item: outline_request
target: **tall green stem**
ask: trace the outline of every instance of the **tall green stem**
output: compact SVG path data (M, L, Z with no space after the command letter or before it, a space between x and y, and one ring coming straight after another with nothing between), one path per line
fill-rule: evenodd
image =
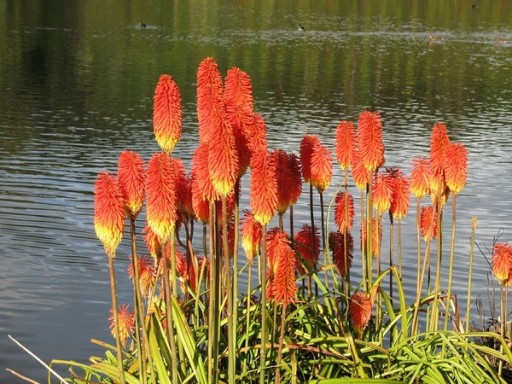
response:
M266 344L268 339L267 332L267 312L266 289L267 282L266 275L266 247L267 227L266 223L263 228L262 245L261 260L260 264L261 290L261 304L262 308L261 312L262 316L261 321L261 339L260 362L260 375L259 384L265 384L266 368Z
M452 208L452 229L451 236L450 255L448 277L448 285L447 292L446 307L444 323L444 331L447 332L448 328L448 322L450 315L450 307L452 288L453 268L455 248L456 226L456 196L454 193L452 203L453 207Z
M465 320L466 326L466 332L470 332L470 314L471 294L472 282L473 266L474 252L475 240L475 236L477 224L477 218L473 216L472 219L471 235L470 240L469 268L468 277L467 303L466 304L466 316Z
M113 311L114 321L114 325L117 353L118 366L120 378L120 383L125 384L125 380L123 363L122 354L122 345L120 337L119 328L119 317L118 308L117 293L115 273L114 265L114 261L115 255L111 255L113 256L108 256L109 264L110 281Z

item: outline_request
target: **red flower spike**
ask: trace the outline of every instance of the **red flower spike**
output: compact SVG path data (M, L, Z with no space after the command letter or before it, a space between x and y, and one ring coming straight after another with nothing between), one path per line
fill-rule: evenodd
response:
M508 283L511 277L512 273L512 247L510 244L502 243L496 243L494 246L491 262L492 264L492 272L496 278L500 281L500 284Z
M362 191L366 191L367 186L370 181L373 173L365 168L360 155L360 151L356 149L353 151L351 161L351 171L352 177L357 188Z
M197 74L197 108L199 131L199 139L201 144L210 143L211 140L215 139L214 135L218 128L224 123L225 117L225 113L223 99L223 91L222 78L218 68L217 64L213 58L207 57L200 63Z
M359 115L358 128L358 140L362 163L365 168L370 171L375 171L384 164L384 153L385 149L382 136L382 124L379 114L375 112L364 111Z
M387 173L376 172L374 176L373 185L372 183L373 193L373 206L376 210L378 215L381 215L389 210L391 206L391 201L393 193L393 181L391 176Z
M460 193L466 184L467 170L467 150L462 144L454 143L449 143L445 150L444 164L446 183L451 192L455 194Z
M330 150L321 144L313 146L314 147L311 159L311 184L321 193L330 185L332 178L332 154Z
M377 256L380 248L380 244L382 239L382 227L380 219L374 217L372 220L372 248L371 253L373 256ZM367 221L365 217L361 224L361 242L364 252L362 253L366 253L366 248L367 240L366 242L367 225Z
M238 158L235 146L235 139L232 128L228 120L224 117L219 125L212 127L211 131L212 135L209 145L208 163L209 169L209 175L213 186L218 194L222 197L226 197L233 189L238 176Z
M352 296L349 301L348 313L350 321L354 329L358 334L361 338L362 333L368 324L371 317L372 307L372 303L370 298L367 293L362 291L357 291L359 292L354 292Z
M201 198L202 200L210 202L221 198L213 186L209 173L209 148L208 144L200 144L194 152L192 160L192 173L193 181L192 183L193 199Z
M430 187L429 189L431 175L430 172L430 166L428 158L422 158L420 159L413 159L412 163L413 167L410 178L410 185L412 193L419 199L424 198L430 191Z
M353 259L353 255L354 245L353 237L349 231L346 235L347 243L347 255L345 259L345 235L339 232L331 232L329 235L329 246L332 252L334 264L335 264L337 268L340 275L344 278L346 278L346 272L348 272L352 264ZM345 260L347 261L347 266L345 266Z
M421 234L425 241L436 239L438 230L437 219L434 208L433 206L422 207L420 214L420 230Z
M163 151L171 152L174 148L181 136L182 132L182 120L181 97L179 88L170 75L161 75L155 90L154 98L153 117L153 123L155 138Z
M108 173L104 172L99 174L95 183L94 195L94 225L96 234L98 238L102 243L106 252L109 257L114 258L116 250L121 241L123 235L125 222L125 211L123 195L121 188L116 178Z
M250 205L255 219L262 225L268 224L274 215L277 207L277 192L276 169L276 165L271 156L267 154L261 153L259 154L254 154L251 161L251 170Z
M252 213L251 214L248 210L244 210L244 220L242 226L242 246L246 254L249 264L251 264L255 256L259 254L259 249L261 244L262 238L262 228L261 224L256 221Z
M334 209L335 217L335 221L338 227L339 232L342 233L348 232L352 227L354 219L355 212L354 203L353 197L349 194L346 196L344 192L338 192L335 198L335 205Z
M390 211L391 215L396 219L401 219L407 214L410 204L410 187L409 182L400 170L396 169L387 170L390 174L392 178L392 198L391 202Z
M144 162L138 153L126 150L121 153L118 162L118 181L122 191L126 209L131 216L136 217L142 208L144 197L144 186L145 178Z
M132 334L135 328L135 323L134 312L130 311L129 306L130 305L124 304L119 307L118 312L118 329L121 342L122 346L124 347L129 338ZM116 320L114 317L112 308L110 309L110 313L109 317L111 333L113 337L116 337Z
M153 155L148 164L146 183L146 211L148 224L156 235L161 244L173 233L177 219L177 204L175 172L176 167L174 162L166 152L160 152Z
M244 118L242 122L242 133L246 138L251 155L251 162L252 160L252 156L256 154L267 153L267 131L265 122L262 116L258 114L254 113L244 113Z
M270 297L277 302L283 304L287 304L294 302L298 290L295 279L295 270L296 266L295 259L295 255L286 233L273 230L267 237L267 248L266 250L270 267L270 271L273 276L270 280Z
M311 183L311 166L312 162L313 150L316 145L321 145L320 141L318 137L313 135L307 135L303 137L300 143L300 159L302 170L302 174L305 182Z
M142 295L145 296L149 292L149 288L153 286L154 282L155 274L155 270L153 261L150 256L142 256L138 258L138 265L139 283ZM135 276L133 265L131 262L128 268L128 273L129 277L133 280Z
M277 210L279 214L283 214L290 206L296 203L302 191L302 182L299 163L297 157L292 154L288 154L284 151L279 149L273 152L272 156L276 165L277 195Z
M252 85L251 80L248 74L238 68L231 68L228 72L225 80L224 99L227 116L232 126L236 144L237 154L239 161L239 166L238 177L242 177L250 163L251 152L249 148L249 136L244 135L243 128L244 122L247 118L247 115L253 114L253 108Z
M320 242L321 242L318 228L315 225L312 230L311 226L304 224L299 232L296 233L295 238L295 249L297 253L303 260L297 259L297 269L300 275L308 272L303 266L303 262L310 269L314 270L318 260L320 252Z
M431 138L430 159L430 168L432 173L436 175L444 175L444 161L445 151L449 143L448 131L446 125L443 123L436 123L432 130Z
M355 129L353 123L349 121L341 121L337 127L336 132L336 154L340 167L346 171L351 165L352 153L355 149L356 143L356 138Z

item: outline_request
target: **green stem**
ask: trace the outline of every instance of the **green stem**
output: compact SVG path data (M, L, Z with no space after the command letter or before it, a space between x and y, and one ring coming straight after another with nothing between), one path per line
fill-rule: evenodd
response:
M450 255L448 277L448 285L447 292L446 307L444 323L444 332L447 332L448 328L448 322L450 315L450 308L452 288L453 268L455 248L456 223L456 196L454 193L452 203L453 207L452 208L452 231L451 236Z
M470 332L470 314L471 292L472 285L473 263L474 256L475 236L477 224L477 218L473 215L472 220L471 234L470 241L469 267L468 278L467 303L466 306L466 320L465 318L466 326L466 332Z
M266 275L266 247L267 225L265 224L263 228L262 245L261 260L260 265L261 273L260 271L261 283L261 304L262 308L261 329L261 339L260 362L260 375L259 384L265 384L265 380L266 372L265 368L266 366L266 344L268 339L267 332L267 312L266 289L267 282Z
M287 303L284 303L282 307L281 323L280 328L280 335L279 340L278 353L276 363L275 384L280 384L281 380L281 371L280 367L282 358L282 352L284 343L285 323L286 319L286 315Z
M171 362L172 382L177 383L178 360L175 342L174 333L174 329L172 321L171 298L171 284L169 276L169 269L168 262L169 258L167 254L167 248L165 240L162 244L162 251L164 275L164 294L166 317L166 329L168 341L171 349ZM171 257L174 257L173 252L171 252ZM173 236L171 234L171 239Z
M121 384L125 384L125 380L123 363L122 354L122 345L120 337L119 328L119 319L118 308L117 293L115 273L114 265L114 261L115 255L111 255L113 256L108 256L109 264L109 269L112 300L113 311L115 331L115 335L117 352L118 367L119 371L120 379Z

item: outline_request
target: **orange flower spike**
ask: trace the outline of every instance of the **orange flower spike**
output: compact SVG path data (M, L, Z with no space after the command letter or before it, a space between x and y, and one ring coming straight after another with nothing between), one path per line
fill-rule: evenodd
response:
M311 135L307 135L303 137L300 143L300 161L302 168L302 175L306 183L311 183L311 166L312 162L313 150L316 144L320 145L320 142L317 136Z
M304 263L309 269L314 269L318 260L320 252L320 244L321 242L318 228L314 225L313 230L311 226L304 224L299 232L297 232L294 239L295 241L295 251L301 256L302 260L297 259L297 269L300 274L308 273L302 264ZM312 242L314 237L314 243Z
M413 195L420 199L426 196L430 191L430 177L431 179L429 159L425 158L415 159L412 161L413 167L410 178L410 187Z
M386 172L391 172L392 180L392 187L393 191L391 204L390 208L390 212L392 216L396 219L402 219L407 213L409 209L410 203L410 185L407 179L400 170L394 169Z
M437 234L438 228L436 214L433 206L422 207L420 214L420 230L421 234L425 241L431 240L437 238Z
M238 68L231 68L228 72L225 80L224 99L227 116L232 126L236 144L237 153L239 161L239 166L238 177L242 177L250 163L251 152L249 148L249 142L250 136L244 135L243 128L244 121L248 114L253 114L253 108L252 85L251 80L248 74Z
M261 224L256 221L252 213L251 214L248 210L244 210L244 220L242 226L242 246L246 254L249 264L252 264L254 257L258 255L262 239L262 228Z
M341 121L337 127L336 132L336 154L338 162L341 168L346 171L351 165L352 153L355 149L356 143L356 138L355 129L353 123L349 121Z
M122 346L124 347L129 338L132 334L135 328L134 312L130 311L129 306L130 305L124 304L119 307L118 312L118 329L121 342ZM116 321L113 314L113 310L111 308L109 317L111 334L116 338Z
M432 130L431 138L430 159L430 167L432 174L437 176L444 175L444 161L445 151L449 143L448 131L446 125L443 123L436 123Z
M290 245L286 232L274 231L267 236L267 250L268 260L271 267L270 271L273 273L271 292L272 299L281 304L287 304L294 302L298 290L295 279L295 270L296 266L295 259L295 254Z
M201 144L209 143L213 139L217 127L221 126L223 123L224 105L223 100L223 89L222 78L218 68L217 64L213 58L207 57L200 63L197 74L197 108L199 131L199 139Z
M154 281L155 273L154 263L149 256L142 256L138 258L138 263L139 283L142 295L145 296L149 292L149 288L153 285ZM128 269L128 273L129 277L133 280L135 276L132 262L130 263Z
M344 258L345 250L345 234L338 232L331 232L329 235L329 246L332 252L334 263L337 267L339 274L346 279L345 272L349 270L352 264L353 256L354 244L353 237L349 231L346 236L347 240L347 255L346 259L347 263L347 266L345 266L345 256Z
M379 114L375 112L364 111L359 115L358 128L358 140L362 163L365 168L370 171L375 171L384 164L384 153L385 149L382 134L382 124Z
M254 217L261 225L265 225L269 223L274 215L277 207L277 192L276 165L272 157L264 152L259 154L254 154L251 161L251 170L250 204Z
M344 233L348 231L352 228L355 213L354 202L352 195L348 194L345 199L345 192L338 192L335 198L335 206L334 210L335 216L335 221L338 227L339 233ZM348 215L346 214L348 209Z
M349 301L348 313L351 324L354 329L357 333L360 338L365 328L366 328L371 317L372 307L372 303L370 298L367 293L362 291L357 291L359 292L354 292L352 296Z
M283 214L291 205L295 204L302 191L302 182L298 160L295 155L286 153L285 151L278 149L273 152L272 155L276 164L277 196L277 210L279 214Z
M378 172L374 174L373 187L373 206L376 210L378 215L381 215L389 210L391 206L391 202L393 194L393 181L389 174L385 173Z
M251 154L251 160L254 154L263 153L267 153L267 131L265 122L262 116L254 113L244 112L243 116L242 125L242 132L245 138L246 138L247 144Z
M382 227L380 219L374 217L372 220L372 255L377 256L382 238ZM364 249L365 249L367 241L366 242L367 224L366 218L363 218L361 225L361 229L360 233L361 237L361 243Z
M145 177L144 162L138 153L126 150L121 153L118 162L118 171L117 173L118 181L122 191L126 209L131 216L136 217L142 208L144 197L144 187Z
M454 143L449 143L445 150L444 164L446 183L451 192L455 194L460 193L466 184L467 170L467 150L462 144Z
M219 195L213 186L209 173L209 148L208 144L199 144L194 153L192 158L193 190L193 199L199 199L209 202L220 199Z
M172 151L180 138L182 133L182 120L181 97L179 89L172 77L168 75L161 75L156 87L154 96L153 119L154 134L157 142L163 151L170 152Z
M504 243L496 243L494 246L493 252L491 260L492 268L492 272L497 279L502 283L509 280L511 276L512 266L512 246L508 244Z
M311 159L311 184L321 193L330 185L332 178L332 154L330 150L326 147L322 145L318 142L314 147Z
M125 209L123 195L121 188L116 178L108 173L104 172L99 174L95 183L94 195L94 226L97 237L101 241L108 256L114 259L116 250L121 241L123 235L125 222Z
M373 173L365 168L361 158L360 151L356 149L353 151L351 161L351 171L352 177L357 188L365 192L367 187L370 181Z
M165 152L160 152L153 155L148 164L146 183L146 211L148 224L156 235L161 244L173 233L177 219L177 198L176 194L175 167L171 157Z

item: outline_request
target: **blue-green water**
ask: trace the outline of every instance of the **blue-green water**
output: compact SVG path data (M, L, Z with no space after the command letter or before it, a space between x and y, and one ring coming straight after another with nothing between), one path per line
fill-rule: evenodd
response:
M159 74L170 73L181 88L184 113L184 134L175 151L188 164L197 143L197 119L195 109L195 75L200 60L213 55L223 73L232 66L240 67L252 76L256 109L267 122L269 146L298 152L298 144L305 133L315 133L332 149L336 124L345 119L355 120L363 109L379 110L383 119L387 166L399 166L408 174L412 157L427 156L431 128L436 121L446 121L452 139L464 143L469 150L468 185L458 199L458 234L455 291L466 285L471 215L478 216L477 240L484 252L502 229L502 241L512 240L512 154L512 4L508 1L303 1L77 1L0 1L0 382L20 382L4 369L10 368L43 382L46 373L5 336L10 333L46 361L56 358L83 360L102 351L89 343L92 337L109 340L107 316L110 303L106 259L92 227L92 186L98 171L115 170L119 153L126 148L139 151L146 160L158 149L151 130L152 96ZM415 270L414 213L404 219L405 284L412 292ZM487 263L480 251L476 254L474 295L487 299ZM295 209L296 219L303 222L307 216L306 194ZM130 300L130 285L121 277L121 301ZM126 267L127 252L119 252L118 271ZM343 176L335 165L335 185ZM334 185L326 193L327 198L334 194ZM296 30L301 23L305 31Z

